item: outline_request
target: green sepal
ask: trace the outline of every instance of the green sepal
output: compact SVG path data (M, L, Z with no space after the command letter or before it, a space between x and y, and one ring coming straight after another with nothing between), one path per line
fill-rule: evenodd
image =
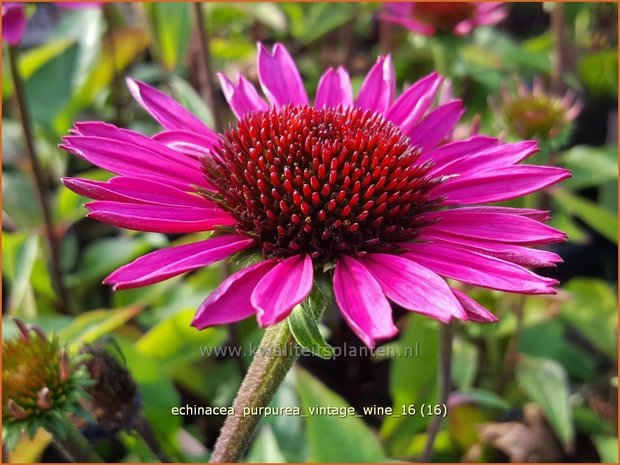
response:
M324 312L327 307L332 300L332 294L331 283L325 275L321 273L315 276L315 283L312 291L306 300L294 308L288 318L288 323L291 331L296 340L301 347L308 350L314 355L326 359L332 358L334 354L334 350L332 346L327 343L320 331L319 323Z

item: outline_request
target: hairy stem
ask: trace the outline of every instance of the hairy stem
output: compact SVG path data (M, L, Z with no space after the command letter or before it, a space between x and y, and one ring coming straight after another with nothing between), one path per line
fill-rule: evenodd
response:
M42 214L45 227L45 233L50 249L52 275L60 300L60 306L63 313L69 313L70 307L70 300L63 282L61 266L60 240L57 234L46 193L44 177L36 151L30 121L24 87L18 68L18 49L9 45L8 52L11 73L20 121L23 133L27 154L31 163L35 187Z
M442 324L440 327L439 354L440 370L439 375L440 391L439 404L446 404L450 393L452 354L452 329L451 324ZM434 443L439 432L443 418L440 414L434 417L427 431L427 439L421 459L422 462L430 462L432 455Z
M204 22L203 5L201 2L193 2L196 24L200 40L200 53L202 57L202 72L198 75L203 96L207 100L214 118L215 128L218 132L222 132L223 126L222 117L218 107L218 103L212 66L211 61L210 44L210 40L207 29Z
M73 424L67 422L66 429L63 436L53 432L53 443L60 453L65 456L67 460L77 463L102 463L103 461L93 450L85 438Z
M252 408L267 406L297 357L297 344L289 328L288 322L284 321L267 329L233 403L234 414L227 417L216 442L210 462L217 463L236 462L247 449L258 422L261 417L250 412Z

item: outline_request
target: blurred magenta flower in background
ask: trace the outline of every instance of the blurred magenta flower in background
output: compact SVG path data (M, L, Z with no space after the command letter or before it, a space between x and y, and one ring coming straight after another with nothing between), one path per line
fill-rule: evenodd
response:
M400 24L413 32L419 33L427 36L431 36L439 33L452 34L459 36L465 35L470 33L479 26L492 25L502 21L507 15L506 7L499 2L488 2L484 3L470 2L417 2L411 3L407 2L399 3L385 3L382 19Z
M259 251L262 259L227 278L201 305L192 324L198 328L238 321L256 313L260 326L270 326L286 318L311 293L316 273L332 273L335 299L350 328L369 346L396 334L390 302L447 323L453 318L482 322L495 321L495 316L461 291L451 288L444 278L493 289L526 294L550 294L557 281L534 274L528 267L550 266L562 260L556 254L530 247L565 240L565 234L544 224L549 214L533 209L481 206L530 194L568 178L570 172L560 168L519 164L538 150L535 141L506 144L492 137L476 135L465 140L447 141L464 111L461 100L451 100L434 105L444 79L436 73L428 74L397 96L391 56L380 57L365 78L355 99L347 70L329 68L320 79L313 106L309 100L296 65L283 44L276 44L271 51L259 44L258 73L265 100L247 79L219 76L226 99L239 121L223 134L217 134L171 98L142 82L127 81L134 97L166 130L152 137L101 122L81 122L63 139L62 148L118 175L106 182L67 177L63 181L71 190L96 200L86 205L89 217L124 228L164 233L217 232L209 239L152 252L115 271L104 281L121 290L152 284L215 262L243 250ZM475 6L471 18L496 11L488 5Z
M2 3L2 39L14 47L19 44L26 29L28 21L25 10L27 3L9 2ZM58 7L66 9L76 9L98 7L102 3L98 2L52 2Z

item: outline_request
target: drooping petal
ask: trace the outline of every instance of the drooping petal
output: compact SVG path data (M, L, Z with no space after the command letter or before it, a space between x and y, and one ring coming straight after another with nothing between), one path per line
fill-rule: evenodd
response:
M308 98L299 72L292 58L286 48L280 43L276 43L273 48L271 54L262 44L258 43L258 68L259 80L263 91L273 105L277 108L287 104L302 105L308 105Z
M63 184L77 194L85 196L95 200L109 200L130 203L138 203L205 208L213 209L215 205L203 197L183 191L169 185L143 178L136 178L124 176L112 178L106 182L77 178L62 178Z
M229 226L235 224L236 220L219 208L200 208L180 207L145 204L130 204L122 202L108 201L96 201L84 205L91 211L85 216L123 228L141 231L167 233L183 233L209 231L221 226Z
M370 349L376 346L376 340L389 338L397 334L397 328L394 326L391 307L379 284L369 271L359 261L343 254L338 260L335 268L333 285L336 302L341 310L345 319L351 328Z
M530 218L513 214L501 212L496 212L492 210L472 211L468 209L455 209L451 210L431 212L425 218L438 221L426 227L425 231L441 231L456 235L494 241L522 244L539 244L559 242L566 239L566 234L558 230Z
M406 133L411 139L411 144L428 151L434 147L452 132L456 124L464 112L463 106L461 100L455 100L437 108L430 113L418 124Z
M544 222L549 220L550 216L548 211L526 208L502 207L496 206L473 206L471 207L462 207L454 210L465 213L483 213L508 214L526 217L537 221Z
M323 74L319 80L315 103L315 108L330 107L335 107L339 105L348 106L352 104L353 100L353 93L349 76L344 68L339 67L335 70L331 67Z
M395 92L395 74L390 55L378 57L377 61L370 70L362 84L359 94L356 101L357 106L378 112L385 113L393 101Z
M474 238L455 235L438 231L431 231L427 228L419 235L418 239L422 241L429 241L435 243L444 243L452 246L475 251L484 255L494 257L520 265L529 268L554 266L562 261L560 256L552 252L544 250L531 248L507 243L495 242L488 240L478 240Z
M114 290L135 288L159 282L189 271L203 267L223 259L233 254L249 247L255 242L251 239L245 238L235 235L225 235L202 241L159 250L147 254L116 270L105 279L104 283L113 285Z
M504 291L531 294L552 294L556 292L551 286L557 284L556 280L542 277L518 265L497 258L491 257L469 250L462 249L445 244L431 243L401 243L400 245L408 251L404 256L428 268L441 275L470 284Z
M311 258L308 254L289 257L279 263L262 278L251 294L251 303L256 310L259 323L263 327L275 324L287 317L294 307L305 300L311 292L313 284L313 267Z
M432 271L404 257L389 254L369 253L361 261L368 269L380 285L383 292L391 300L402 307L431 317L447 323L454 317L461 319L467 319L464 311L452 294L445 280Z
M18 46L27 27L27 20L24 9L24 5L16 2L3 2L2 9L2 37L10 46Z
M211 326L240 321L256 313L255 308L251 305L250 297L258 282L277 264L277 260L266 260L238 271L222 282L207 298L200 306L191 324L199 330Z
M386 115L387 118L399 126L404 133L408 133L414 125L418 123L430 107L436 96L443 79L438 73L434 72L419 80L400 95L389 109Z
M461 291L452 288L453 295L457 298L467 315L469 321L485 323L494 322L498 321L497 317L474 300Z
M239 84L235 85L223 73L217 73L222 90L229 105L235 115L239 119L248 112L268 110L269 106L259 94L254 85L247 80L243 75L239 74L237 78Z
M165 128L169 130L183 130L211 136L216 136L213 131L189 111L183 107L173 99L160 91L142 82L127 78L127 84L131 93L137 102L156 120Z
M460 205L497 202L517 198L548 187L570 177L570 171L561 168L546 166L519 165L489 170L467 176L451 178L439 185L432 191L435 196L445 196L444 205Z

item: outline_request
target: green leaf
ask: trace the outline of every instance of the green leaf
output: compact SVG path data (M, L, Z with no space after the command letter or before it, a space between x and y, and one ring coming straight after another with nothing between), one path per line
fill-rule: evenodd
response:
M476 347L462 338L455 338L453 342L453 360L451 373L452 379L459 389L466 389L471 388L478 369L478 351Z
M190 5L184 2L154 2L144 4L145 9L150 13L155 37L160 58L167 71L174 71L185 55L193 25L191 21L189 9Z
M310 413L310 408L317 406L326 406L337 409L346 409L350 407L346 401L323 385L320 381L306 371L300 369L296 372L297 378L297 387L303 414L308 415L306 422L307 427L306 432L312 461L321 462L381 462L387 459L381 446L376 437L364 422L356 416L320 415Z
M617 95L618 79L618 57L617 50L607 50L584 55L578 66L579 74L582 80L591 91L597 94L610 95Z
M284 463L288 462L280 449L273 431L268 425L262 425L259 429L257 436L254 440L251 447L246 460L249 463Z
M3 214L6 213L11 221L17 224L21 228L34 229L42 226L42 215L34 184L31 177L22 172L7 172L2 173L2 202Z
M581 189L595 186L599 186L609 181L617 181L618 177L617 154L617 149L611 146L603 148L583 145L579 145L572 148L561 155L561 160L563 165L572 171L572 177L564 182L564 187L574 189Z
M176 100L180 103L192 113L202 120L207 126L212 127L214 126L213 114L203 99L192 87L187 81L177 76L173 76L170 80L170 84Z
M592 436L599 455L601 463L618 463L618 438L614 436Z
M468 389L470 390L459 391L453 395L455 400L457 399L466 402L474 403L481 406L506 411L510 410L511 406L505 399L490 391L482 389Z
M574 441L574 432L569 401L569 387L566 372L558 363L550 359L525 356L521 355L516 368L516 375L519 386L523 389L530 399L540 406L553 429L564 445L568 448Z
M236 5L242 11L276 31L281 32L285 31L287 26L287 19L277 3L263 2L257 2L255 3L240 3Z
M571 297L569 301L565 302L561 318L572 325L575 329L585 336L593 345L613 359L617 357L617 331L618 321L616 292L608 283L602 280L593 278L574 278L565 285L565 290L569 292Z
M291 23L291 34L305 45L309 44L322 37L334 29L352 19L357 12L359 6L349 3L315 3L303 5L298 8L296 4L282 4L282 7L289 16Z
M614 243L618 242L617 231L618 233L618 215L584 198L571 193L565 189L557 188L550 191L553 197L559 206L568 213L577 217L586 223L593 229Z
M172 366L201 359L201 348L206 346L217 347L224 343L227 337L226 329L217 327L198 330L190 325L195 313L195 308L190 308L181 311L156 325L137 341L135 346L137 351L157 361L162 366Z
M77 348L86 343L91 343L97 340L113 331L135 317L142 311L142 307L136 306L112 310L104 309L93 310L81 314L74 319L71 324L59 332L60 337L64 340L71 341L73 347Z
M11 292L8 305L8 312L12 314L16 314L16 310L20 307L26 293L30 287L30 280L39 248L38 237L34 235L14 234L3 232L2 239L2 264L3 272L11 280Z
M288 323L292 333L300 346L311 351L315 355L325 359L333 357L334 351L333 347L326 342L320 331L319 324L322 316L325 310L331 301L331 291L329 283L318 284L319 281L327 281L317 276L315 285L312 292L305 301L295 307L288 318Z
M412 314L408 315L408 323L399 341L400 353L394 360L391 367L389 382L389 388L392 399L392 404L395 412L400 412L403 405L427 403L428 404L436 403L438 398L438 352L439 342L437 322L421 315ZM405 456L414 435L423 431L429 423L428 417L424 418L420 415L388 416L381 427L381 436L387 440L387 447L390 455Z

